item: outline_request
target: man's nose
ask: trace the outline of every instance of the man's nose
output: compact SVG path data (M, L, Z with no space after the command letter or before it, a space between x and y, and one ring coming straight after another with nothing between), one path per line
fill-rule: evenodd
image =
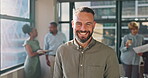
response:
M86 30L86 26L84 25L82 25L81 28L82 31L85 31Z

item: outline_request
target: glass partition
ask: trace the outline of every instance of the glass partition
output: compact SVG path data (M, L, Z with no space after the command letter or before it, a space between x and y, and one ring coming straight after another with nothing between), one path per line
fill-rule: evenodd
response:
M64 23L60 24L61 28L61 33L62 31L65 35L68 42L69 40L69 24L67 23Z
M94 30L93 36L97 41L101 42L110 47L116 50L115 48L116 46L115 47L116 39L116 32L115 34L116 30L116 23L96 23L96 26Z
M92 8L96 14L95 17L96 20L105 19L115 19L116 17L116 1L93 1L89 2L75 2L75 8L77 8L83 6L87 6Z
M60 6L61 10L60 13L61 11L61 13L59 17L61 19L58 21L69 21L69 3L67 2L63 3L61 3L61 8Z
M4 73L18 67L22 66L26 58L26 53L23 46L21 45L25 42L24 41L28 36L29 35L25 35L22 31L22 26L25 24L34 24L34 18L30 15L34 15L34 12L29 10L34 9L34 3L33 5L34 0L1 0L0 7L1 5L0 16L0 35L1 39L0 44L0 74L3 73Z
M1 42L2 40L1 45L1 70L12 67L13 66L20 65L18 64L23 64L25 60L26 54L26 53L23 46L24 41L28 36L27 34L25 35L22 30L22 26L27 23L29 24L29 22L25 22L15 21L11 20L1 19Z
M4 15L15 16L16 17L29 18L30 14L30 0L1 0L1 9L0 14Z

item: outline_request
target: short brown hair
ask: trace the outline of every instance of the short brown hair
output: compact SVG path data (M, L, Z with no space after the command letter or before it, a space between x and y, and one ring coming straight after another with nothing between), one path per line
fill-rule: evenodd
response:
M56 27L58 26L56 22L51 22L50 25L52 25Z
M91 8L87 7L79 7L81 8L77 8L74 13L75 14L77 14L81 12L85 12L93 14L94 17L95 13L94 12Z
M139 26L137 22L130 22L129 24L128 22L128 27L129 29L133 29L134 28L139 29Z

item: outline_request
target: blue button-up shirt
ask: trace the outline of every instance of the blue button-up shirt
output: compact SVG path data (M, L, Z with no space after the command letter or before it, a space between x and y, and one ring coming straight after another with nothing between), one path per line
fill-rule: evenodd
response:
M123 38L120 49L121 53L121 62L125 64L132 65L139 65L140 58L141 57L137 55L137 53L132 49L135 47L141 46L144 41L144 37L143 36L138 34L137 35L127 34L129 35L125 35ZM125 45L127 41L128 40L132 40L132 43L130 47L128 48L127 49Z
M56 51L58 47L62 44L66 42L66 37L63 33L58 31L58 32L56 35L52 35L50 32L45 35L44 40L44 49L47 50L51 50L53 51L49 52L49 55L56 55Z

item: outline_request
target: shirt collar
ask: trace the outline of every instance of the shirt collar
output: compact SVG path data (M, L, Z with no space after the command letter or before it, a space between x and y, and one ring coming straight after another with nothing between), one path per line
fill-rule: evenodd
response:
M73 44L73 47L76 49L82 49L82 45L81 47L77 42L75 38L73 41L74 46ZM96 42L97 41L92 38L90 42L86 48L90 48L95 45Z
M138 35L138 33L135 35L133 35L130 33L131 36L133 36L133 37Z
M51 34L53 33L48 32L50 35L55 36L59 35L60 33L58 30L56 35Z

